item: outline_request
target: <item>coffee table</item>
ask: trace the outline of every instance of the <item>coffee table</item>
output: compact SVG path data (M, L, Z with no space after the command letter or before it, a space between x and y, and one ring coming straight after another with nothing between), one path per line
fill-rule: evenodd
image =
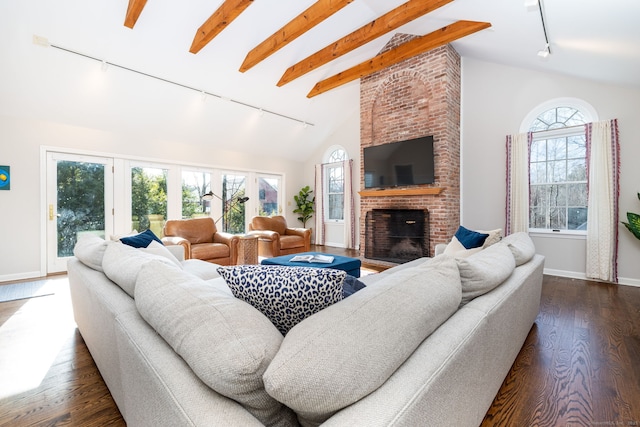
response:
M314 252L305 252L269 258L266 258L261 261L261 265L270 265L293 266L303 267L326 268L339 269L354 277L360 277L361 271L361 259L324 253ZM320 263L298 262L291 262L291 259L296 256L303 255L316 255L314 254L329 255L334 257L333 263Z

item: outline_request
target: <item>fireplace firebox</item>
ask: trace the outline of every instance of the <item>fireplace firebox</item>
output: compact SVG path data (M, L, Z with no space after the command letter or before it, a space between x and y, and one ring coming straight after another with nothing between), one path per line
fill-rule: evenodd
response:
M365 258L396 263L404 263L422 257L429 257L429 236L428 211L417 209L374 209L367 212L365 219Z

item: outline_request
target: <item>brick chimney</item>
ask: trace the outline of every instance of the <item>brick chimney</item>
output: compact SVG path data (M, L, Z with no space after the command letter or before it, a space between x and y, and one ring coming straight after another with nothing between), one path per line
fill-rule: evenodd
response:
M460 56L451 45L446 45L402 62L361 79L360 94L361 118L361 176L360 189L364 190L364 172L362 148L432 135L434 139L435 171L435 184L425 186L443 189L439 194L398 195L361 195L360 214L360 254L365 257L365 214L372 209L428 209L430 229L430 253L433 257L435 244L447 242L458 228L460 219L460 95L461 69ZM404 43L415 36L397 33L382 51L387 50ZM412 187L406 187L409 194Z

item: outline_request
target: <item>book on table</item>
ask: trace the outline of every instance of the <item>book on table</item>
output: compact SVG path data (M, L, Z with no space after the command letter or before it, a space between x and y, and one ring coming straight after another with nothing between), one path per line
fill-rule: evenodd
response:
M332 256L316 254L309 254L307 255L298 255L291 258L290 262L298 262L319 263L333 263L334 257Z

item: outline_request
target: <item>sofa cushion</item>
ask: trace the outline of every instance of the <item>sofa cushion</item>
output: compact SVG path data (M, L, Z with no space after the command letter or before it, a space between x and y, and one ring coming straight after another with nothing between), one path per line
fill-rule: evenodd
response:
M462 286L462 306L473 299L490 291L499 285L510 276L515 268L515 263L514 258L506 244L501 243L493 245L472 256L465 258L456 258L460 274Z
M113 242L108 244L103 257L102 266L104 273L108 278L119 286L128 294L134 298L134 291L137 276L142 266L154 260L157 260L176 269L181 269L180 264L177 264L165 257L158 255L146 252L118 242Z
M519 266L531 260L535 254L535 245L529 235L525 232L518 232L505 237L503 241L510 249L516 261L516 266Z
M488 236L485 240L482 247L486 248L492 245L501 241L503 237L503 232L502 228L497 228L499 229L487 230L477 230L479 233L488 234Z
M235 296L247 302L266 315L284 336L292 327L304 319L342 299L342 288L346 273L340 270L305 267L275 266L269 265L238 265L218 268L218 272L226 281Z
M136 305L140 314L186 362L200 379L215 391L240 403L265 425L295 425L296 421L293 413L267 394L263 386L262 375L281 344L282 336L265 316L245 302L196 277L155 261L142 267L135 288Z
M280 234L280 249L291 249L295 248L304 247L305 243L305 239L301 236L295 235L288 235Z
M146 230L138 234L119 238L120 242L135 248L144 248L148 247L151 242L155 241L162 244L162 241L149 229Z
M481 233L476 231L470 230L460 225L457 231L456 230L455 236L460 243L467 249L470 249L482 246L489 235L485 233Z
M161 243L157 242L156 240L152 240L147 247L144 247L137 249L143 252L163 257L174 263L178 267L182 268L180 261L172 254L168 248Z
M214 219L210 217L200 217L202 218L197 218L173 220L169 220L165 223L164 230L165 236L178 236L188 240L191 244L208 243L212 243L217 230Z
M221 265L197 259L190 259L182 261L183 270L192 274L204 280L208 280L218 278L221 276L217 273L217 269Z
M274 231L280 235L284 235L287 227L286 220L283 216L275 216L271 217L261 216L257 216L252 218L252 226L254 230L265 230Z
M451 241L446 247L443 253L447 255L459 258L464 258L472 255L479 252L484 248L480 247L476 247L469 249L465 248L459 240L454 236Z
M230 248L228 245L220 243L202 243L198 244L191 244L191 257L198 259L205 260L230 257Z
M74 247L73 253L82 263L91 268L98 271L103 272L102 262L106 248L110 242L92 234L85 234L80 237Z
M290 330L263 377L267 392L274 397L296 411L303 424L321 423L342 408L355 402L380 387L414 351L421 342L457 309L461 299L460 275L452 257L440 256L413 268L404 269L388 276L304 320Z
M365 288L367 286L357 278L348 274L347 274L345 278L343 283L342 290L343 298L345 298L352 295L356 292Z

